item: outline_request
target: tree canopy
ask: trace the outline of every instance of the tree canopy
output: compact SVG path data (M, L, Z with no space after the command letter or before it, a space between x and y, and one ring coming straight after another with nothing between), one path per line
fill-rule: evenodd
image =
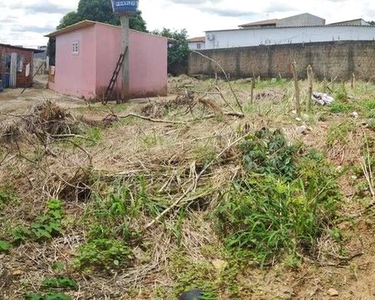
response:
M78 6L77 11L73 11L68 13L61 19L60 23L56 29L62 29L66 27L74 24L80 21L86 20L90 20L115 25L120 25L120 18L113 13L111 0L80 0ZM136 30L140 31L147 32L146 22L143 20L141 11L138 11L136 15L130 19L130 28Z
M186 29L178 30L173 30L165 28L160 31L154 31L153 34L160 35L174 40L170 45L168 49L168 71L173 74L173 70L177 67L182 68L186 67L188 62L189 48L188 44L187 31Z

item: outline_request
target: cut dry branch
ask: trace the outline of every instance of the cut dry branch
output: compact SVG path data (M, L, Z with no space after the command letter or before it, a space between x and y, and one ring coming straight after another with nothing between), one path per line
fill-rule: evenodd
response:
M155 119L143 116L134 113L130 113L126 115L118 115L117 117L120 119L124 119L132 117L138 118L144 120L145 120L156 123L160 123L175 124L186 124L185 122L179 121L175 121L159 119Z
M148 224L145 228L145 230L149 229L151 227L167 214L176 207L184 200L186 196L193 192L195 188L197 185L197 183L209 168L224 154L229 150L239 143L241 141L247 137L250 133L247 133L234 141L234 142L231 143L225 148L213 159L209 162L195 178L191 179L193 182L183 194L183 195L178 198L174 203L166 209L156 218Z
M230 82L230 79L227 73L224 69L218 62L211 58L197 51L193 50L191 51L209 60L217 65L221 70L225 77L229 87L236 101L236 102L242 113L244 113L243 107L242 106L232 86Z

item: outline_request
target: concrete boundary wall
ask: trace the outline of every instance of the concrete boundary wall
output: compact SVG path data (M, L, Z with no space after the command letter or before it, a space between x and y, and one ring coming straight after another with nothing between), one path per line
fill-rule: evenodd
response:
M346 41L344 42L330 42L265 46L233 48L227 49L202 50L201 53L217 61L231 77L240 78L250 77L273 78L279 77L288 78L292 78L291 63L297 61L299 77L306 78L306 69L309 64L312 65L316 77L322 78L324 77L328 78L349 79L354 72L358 79L367 80L375 80L375 41ZM195 53L191 53L189 57L189 66L188 71L189 75L201 74L213 76L215 72L220 73L219 68L212 62Z

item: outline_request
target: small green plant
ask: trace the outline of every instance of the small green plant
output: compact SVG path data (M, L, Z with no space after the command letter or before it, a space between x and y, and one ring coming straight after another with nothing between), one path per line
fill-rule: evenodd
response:
M86 145L90 147L96 146L100 141L102 136L102 131L100 128L96 127L90 127L86 134L87 136L87 140Z
M351 132L355 131L356 127L353 121L344 121L339 123L333 124L330 126L327 138L327 147L331 147L337 143L342 144L347 142L348 137Z
M71 300L73 299L69 296L63 293L50 292L50 293L45 294L37 293L29 294L25 296L25 300Z
M342 103L338 101L334 101L330 107L330 112L335 113L348 113L350 111L350 107L346 104Z
M248 172L254 172L262 174L274 174L290 180L294 175L295 170L294 157L297 147L289 145L289 144L280 130L277 130L273 132L265 128L264 128L254 134L248 137L245 141L240 144L240 148L242 151L244 166Z
M4 207L5 205L15 200L16 198L13 188L9 186L0 186L0 212Z
M37 217L35 221L28 227L21 226L17 226L12 232L13 239L14 243L18 244L27 241L27 240L38 241L48 240L61 234L62 232L62 223L63 215L62 202L57 199L52 199L47 202L47 211L41 216Z
M10 251L11 250L11 246L8 242L1 240L0 241L0 253L4 253L4 252L6 253Z
M375 110L375 99L371 100L369 100L363 103L363 106L368 110Z
M78 286L75 280L69 277L65 276L59 276L55 278L50 278L43 280L41 285L45 288L56 289L72 289L74 290L78 288Z
M176 257L173 257L172 266L173 271L176 275L176 284L174 288L175 294L177 296L181 294L182 292L194 289L198 287L203 291L204 291L208 298L206 299L216 299L214 292L216 288L215 284L211 278L214 278L217 272L213 265L207 262L193 262L184 256L176 253Z
M347 91L345 87L346 86L342 86L340 89L335 92L334 97L336 101L346 102L348 100L348 96Z
M122 241L111 239L95 239L89 241L84 245L79 248L79 253L76 260L77 265L82 269L88 269L92 267L97 268L103 268L107 270L120 267L128 264L131 259L132 261L132 252L130 248Z
M53 262L52 268L51 266L52 270L57 271L61 271L65 269L64 263L63 265L61 262L55 262L54 264Z
M368 120L367 124L369 129L373 130L374 132L375 130L375 119L372 119Z

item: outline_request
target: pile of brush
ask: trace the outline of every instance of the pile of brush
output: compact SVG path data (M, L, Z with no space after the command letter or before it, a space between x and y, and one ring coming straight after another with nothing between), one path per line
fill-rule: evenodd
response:
M44 139L49 136L59 137L59 135L76 134L81 131L80 126L81 122L79 121L71 114L57 105L49 101L34 106L27 112L23 115L12 115L10 119L8 119L1 124L0 135L0 141L9 143L17 141L24 135L34 135L40 138Z

